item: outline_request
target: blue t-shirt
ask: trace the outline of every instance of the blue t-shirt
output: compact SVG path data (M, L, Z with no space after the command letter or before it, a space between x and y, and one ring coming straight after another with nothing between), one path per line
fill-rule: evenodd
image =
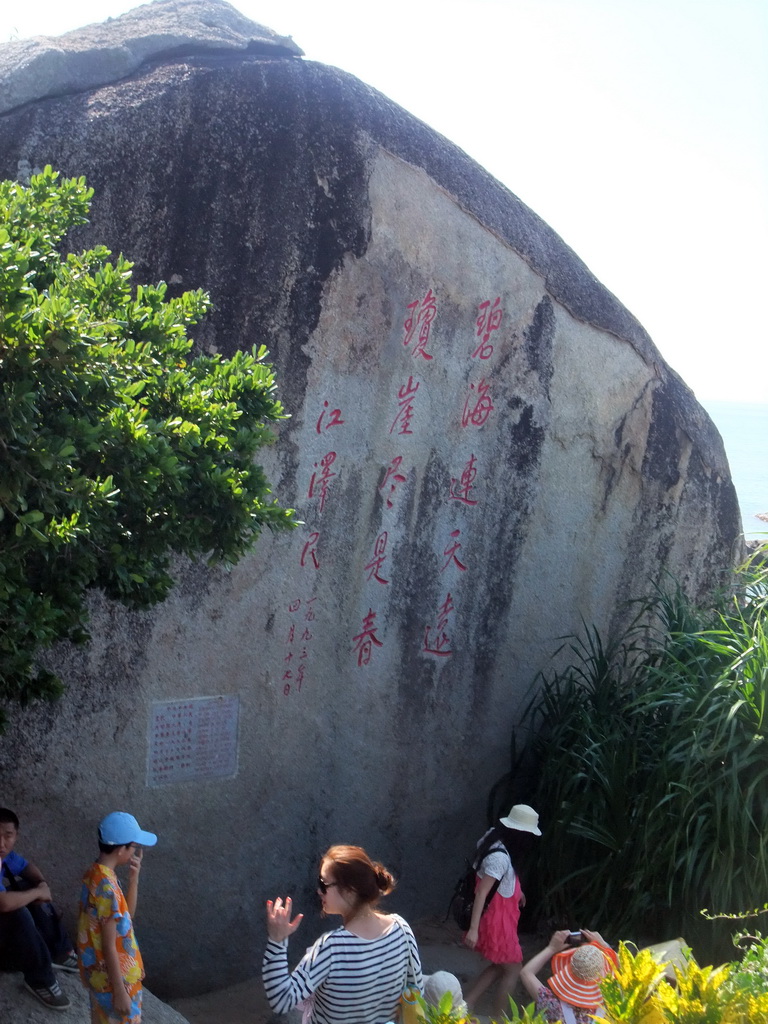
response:
M0 872L0 891L7 891L4 882L4 873L7 872L14 876L21 875L28 864L28 861L15 851L11 851L4 859L1 863Z

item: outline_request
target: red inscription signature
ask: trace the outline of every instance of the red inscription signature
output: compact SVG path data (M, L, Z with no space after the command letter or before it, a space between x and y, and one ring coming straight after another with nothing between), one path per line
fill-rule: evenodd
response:
M305 680L309 655L309 645L314 637L308 626L304 626L299 636L300 627L293 621L289 627L285 642L287 650L284 659L285 668L282 677L284 695L289 696L293 684L299 692ZM314 621L315 617L313 606L318 597L313 597L304 600L297 598L289 603L287 607L289 614L294 615L301 610L303 605L304 613L303 617L305 622ZM293 666L294 658L298 664ZM294 646L297 642L299 635L298 646Z
M303 569L310 560L314 569L319 569L320 564L317 552L317 546L320 535L319 531L312 531L304 545L300 559L300 564Z
M323 420L329 405L327 400L323 402L323 409L316 423L316 433L320 434L322 429L327 430L336 425L342 425L346 422L341 418L341 413L340 409L334 409L330 411L327 423L323 426Z
M331 479L337 475L331 468L337 457L336 452L330 451L320 461L318 473L318 463L314 463L316 470L312 475L308 491L308 498L312 498L319 494L320 498L319 511L322 512L327 499L328 491Z

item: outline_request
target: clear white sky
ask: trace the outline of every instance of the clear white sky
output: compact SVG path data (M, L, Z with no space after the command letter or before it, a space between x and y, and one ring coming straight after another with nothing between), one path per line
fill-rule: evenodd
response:
M236 0L235 6L247 16L295 39L309 58L336 65L370 83L458 144L545 219L645 326L667 360L701 398L768 402L768 340L763 309L768 291L768 0L390 0L376 5L354 0ZM26 3L4 1L0 13L0 40L67 31L138 6L130 0L42 0Z

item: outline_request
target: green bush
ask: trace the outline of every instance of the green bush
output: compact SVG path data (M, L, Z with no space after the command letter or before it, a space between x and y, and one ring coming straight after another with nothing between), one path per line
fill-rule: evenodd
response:
M705 943L704 949L716 959L718 941L727 941L723 925L701 919L700 908L729 911L768 900L768 745L765 731L768 687L768 645L765 634L768 569L757 559L738 571L734 593L705 612L692 608L678 589L641 605L637 621L615 642L604 644L596 628L585 629L584 637L569 637L557 654L569 664L540 678L529 712L539 784L531 801L541 813L545 833L538 850L538 886L542 895L541 914L560 922L597 927L616 935L657 940L681 933ZM649 631L649 612L657 625Z
M758 934L751 937L754 944L740 962L733 961L716 968L699 965L691 954L685 963L674 967L675 984L666 981L663 961L658 963L647 949L633 954L624 942L619 944L618 967L600 983L604 1004L601 1015L607 1024L763 1024L768 1018L768 941ZM451 995L447 993L436 1007L419 998L419 1018L426 1024L470 1024L474 1018L462 1010L453 1010ZM510 1012L491 1024L546 1024L547 1017L536 1011L534 1002L521 1010L510 999Z
M61 639L82 640L87 636L86 594L93 586L131 607L144 608L165 598L173 582L169 567L174 553L232 563L251 547L263 526L281 530L293 525L292 511L277 506L254 455L271 437L270 424L284 417L264 348L228 358L190 354L193 343L186 332L210 309L209 298L199 290L166 300L166 286L133 285L131 263L101 247L64 257L58 250L67 232L86 221L92 192L82 179L62 180L48 167L26 187L11 181L0 182L0 661L0 705L56 695L62 689L56 677L35 665L36 654Z
M633 955L623 942L619 945L619 967L601 983L604 1002L604 1019L610 1024L756 1024L768 1020L768 944L757 935L755 945L740 962L726 963L717 968L700 966L692 955L684 965L674 967L674 984L668 983L662 968L646 949Z
M419 1008L416 1013L417 1022L424 1022L424 1024L476 1024L477 1018L471 1015L466 1009L454 1009L451 993L446 992L441 998L437 1005L427 1003L420 995L417 1000ZM515 1001L510 997L509 1003L510 1007L509 1014L503 1014L500 1021L492 1019L490 1024L548 1024L545 1016L536 1011L534 1002L520 1009ZM406 1014L404 1018L401 1014L401 1024L408 1024L410 1015Z

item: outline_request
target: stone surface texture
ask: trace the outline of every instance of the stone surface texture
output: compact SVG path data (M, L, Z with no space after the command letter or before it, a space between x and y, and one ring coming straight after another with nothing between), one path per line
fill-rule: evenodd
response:
M303 52L293 41L247 19L229 4L215 0L154 0L119 17L53 38L41 36L0 45L0 114L29 102L46 97L70 93L116 81L130 74L150 60L159 60L172 54L214 51L245 51L275 56L301 56Z
M22 974L0 972L0 1020L5 1024L50 1024L52 1019L62 1024L90 1024L91 1018L87 992L77 976L58 972L57 977L62 989L70 1001L70 1007L53 1012L38 1001L25 988ZM160 1000L145 988L143 994L143 1024L188 1024L187 1018L178 1011Z
M304 524L290 536L264 539L231 573L183 563L171 599L149 614L131 613L94 595L91 646L57 650L54 661L70 688L60 704L19 713L0 748L4 800L23 816L21 851L40 862L71 909L83 868L95 854L94 823L111 808L129 809L161 839L145 856L137 930L152 987L162 995L190 995L252 976L261 957L263 900L287 892L308 915L293 945L295 953L323 927L313 912L317 856L332 842L362 843L401 877L390 906L411 918L443 909L467 851L484 827L487 792L509 766L510 737L536 673L548 667L559 637L592 622L606 633L626 616L625 603L672 573L691 595L702 595L723 580L739 548L739 512L720 436L683 381L667 366L643 328L542 220L450 142L354 77L318 63L250 51L167 51L110 84L68 86L69 95L17 102L0 120L0 174L12 178L48 163L96 188L91 223L72 237L74 247L103 243L135 260L137 279L210 290L216 310L195 335L201 347L227 353L266 341L289 414L263 461L280 501L297 509ZM152 702L224 694L239 696L239 767L236 777L148 787L148 732ZM180 3L141 7L141 39L157 34ZM128 49L125 18L94 31Z

